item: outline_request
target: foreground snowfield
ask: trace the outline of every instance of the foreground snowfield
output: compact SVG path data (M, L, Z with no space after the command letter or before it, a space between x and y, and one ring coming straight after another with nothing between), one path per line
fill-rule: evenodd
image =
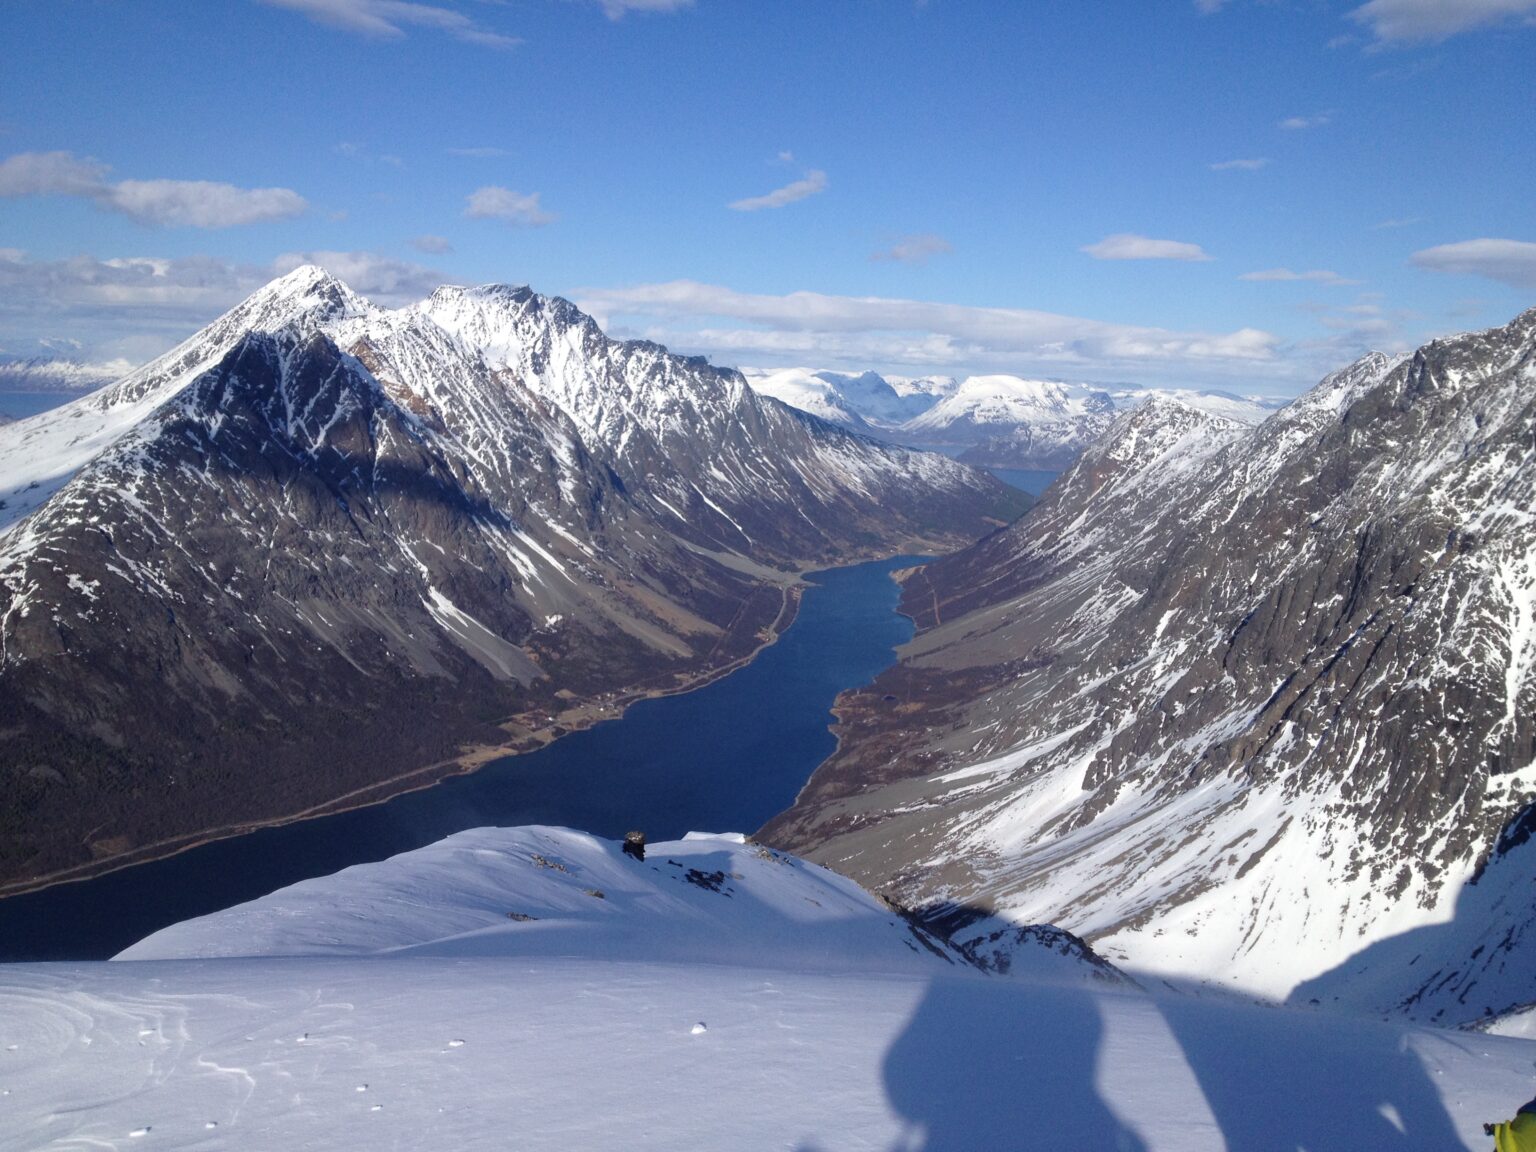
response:
M973 972L931 949L877 901L832 873L730 838L699 838L652 847L644 864L622 857L616 844L556 828L473 830L378 865L362 866L154 935L113 962L0 967L0 1148L485 1149L931 1149L1329 1150L1486 1148L1480 1122L1505 1117L1532 1094L1536 1043L1132 988L1099 980L1083 962L1043 948L1017 958L1010 978Z

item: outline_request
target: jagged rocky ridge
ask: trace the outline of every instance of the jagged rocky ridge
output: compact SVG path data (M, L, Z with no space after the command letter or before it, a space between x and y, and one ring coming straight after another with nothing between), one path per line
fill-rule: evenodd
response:
M839 703L841 748L764 836L916 904L944 898L992 906L1011 920L1061 924L1119 964L1286 997L1461 1022L1499 1014L1536 996L1531 964L1536 767L1536 310L1499 329L1432 342L1409 358L1365 357L1252 431L1163 399L1121 418L1022 520L966 551L907 574L903 603L922 629L897 666Z
M739 375L644 344L612 342L570 304L516 288L445 289L410 309L380 311L316 268L303 268L273 283L180 347L100 392L0 432L0 880L23 884L82 865L124 860L218 830L385 794L407 775L501 748L526 747L612 710L618 698L683 687L748 655L793 614L796 572L908 548L940 549L980 535L1019 507L1013 494L992 479L939 458L870 443L751 393Z

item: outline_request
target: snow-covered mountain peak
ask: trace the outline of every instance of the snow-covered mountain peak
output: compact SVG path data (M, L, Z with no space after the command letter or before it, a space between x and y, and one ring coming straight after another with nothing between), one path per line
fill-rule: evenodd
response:
M270 282L183 343L123 378L115 385L87 399L100 409L139 404L143 400L159 401L222 358L246 333L293 328L307 335L327 325L378 313L377 307L317 265L304 265Z
M314 264L304 264L270 282L247 300L247 304L258 302L269 306L285 300L294 302L305 308L320 309L334 317L357 314L368 310L373 306L339 279L322 267Z
M865 419L843 397L835 374L814 372L797 368L768 371L747 368L742 370L752 389L760 395L767 396L832 423L867 433L873 431Z
M1119 416L1098 441L1087 447L1079 466L1094 476L1096 489L1113 473L1118 482L1137 481L1155 472L1165 482L1172 471L1181 471L1193 467L1250 430L1249 426L1168 393L1149 395L1140 406Z
M117 960L327 956L498 957L591 957L613 962L660 962L900 975L942 974L974 967L1035 981L1132 988L1127 978L1070 935L1040 925L1027 931L981 916L965 916L966 947L952 946L941 935L949 925L906 916L842 876L731 834L690 834L682 840L650 844L642 861L625 854L620 844L563 827L469 829L427 847L297 884L251 902L163 929L119 954Z
M337 285L341 283L322 266L311 263L305 263L297 266L288 272L270 281L257 292L261 295L275 296L282 295L304 295L331 285Z
M496 283L477 286L442 286L415 308L447 330L482 348L492 357L514 358L514 352L540 329L561 329L572 326L589 327L596 333L596 323L567 299L543 296L528 287Z
M984 374L963 378L952 395L970 397L1004 395L1046 403L1064 403L1069 394L1066 385L1058 381L1024 378L1003 374Z
M4 532L55 492L84 465L221 360L250 333L288 330L305 336L337 324L379 314L379 310L319 266L304 265L261 288L186 341L119 380L70 403L7 427L0 437L0 534Z
M751 655L793 612L794 573L898 551L944 550L1012 518L1022 502L999 481L943 458L876 444L752 395L741 375L646 344L613 341L569 302L503 286L449 290L411 308L377 309L316 268L304 267L268 286L167 355L99 393L0 432L0 714L34 726L6 729L4 764L57 763L65 770L116 762L166 788L162 763L220 765L218 773L177 774L173 821L192 833L227 824L232 806L256 817L297 810L494 748L524 748L569 709L690 682ZM40 812L22 770L1 776L0 810L23 811L60 868L103 855L63 829L92 798L118 803L92 779L50 791ZM78 829L128 849L164 806L138 797ZM100 724L81 723L61 753L56 721L32 700L73 700ZM0 877L44 873L38 852L0 835ZM102 820L119 820L127 833L106 837Z
M1055 381L994 374L967 377L950 393L903 427L911 433L943 438L974 437L980 429L1003 431L1019 426L1081 436L1080 424L1103 424L1116 407L1112 398L1101 391Z

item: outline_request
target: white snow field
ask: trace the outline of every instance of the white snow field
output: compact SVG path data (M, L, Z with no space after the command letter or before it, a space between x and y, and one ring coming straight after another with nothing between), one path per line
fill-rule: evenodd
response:
M1305 1151L1487 1148L1481 1121L1505 1118L1532 1093L1536 1042L1241 1003L1107 981L1084 961L1041 946L1015 956L1009 977L981 974L926 943L877 900L834 873L726 836L652 845L643 864L622 855L619 845L558 828L478 829L379 864L359 866L154 935L110 962L0 966L0 1149L597 1149L945 1152L1021 1149Z

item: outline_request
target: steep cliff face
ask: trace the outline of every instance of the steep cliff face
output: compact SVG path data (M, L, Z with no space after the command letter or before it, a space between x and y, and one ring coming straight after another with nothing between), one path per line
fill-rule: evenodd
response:
M1536 791L1536 352L1536 311L1501 329L1435 342L1405 360L1368 356L1253 430L1157 402L1120 421L1019 524L908 577L904 602L924 631L875 688L840 702L842 746L770 835L911 900L985 901L1023 922L1048 921L1080 933L1116 962L1286 995L1303 982L1373 1006L1470 1017L1532 999L1536 986L1511 960L1531 917L1529 902L1506 897L1532 877L1517 852ZM1454 918L1457 931L1436 934L1434 963L1421 969L1382 942ZM1372 945L1383 964L1367 983L1328 973Z
M942 547L1001 523L1013 506L1004 486L951 462L870 444L751 394L734 374L605 337L570 305L513 289L450 290L415 308L382 312L315 268L276 282L173 352L93 396L6 428L0 444L0 832L0 881L20 881L151 850L228 827L384 794L404 775L456 761L468 748L523 747L583 718L594 700L679 688L749 655L793 614L796 571L912 546Z

